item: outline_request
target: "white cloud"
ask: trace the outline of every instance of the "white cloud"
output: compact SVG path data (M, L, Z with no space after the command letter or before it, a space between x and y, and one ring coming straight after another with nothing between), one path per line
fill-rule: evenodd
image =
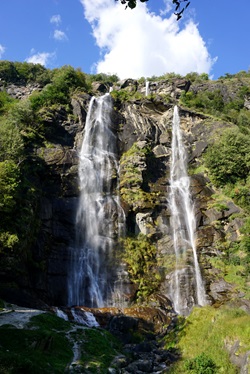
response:
M53 36L55 40L61 41L66 40L68 39L66 33L60 30L56 29L54 32Z
M163 16L170 12L171 9L173 9L173 4L172 0L163 0L165 8L166 9L161 9L160 11L160 15Z
M4 46L0 44L0 58L1 58L5 51L5 47Z
M49 53L50 52L45 52L39 53L41 52L35 53L34 49L32 49L32 53L34 53L24 61L26 61L30 63L39 64L46 66L55 58L55 52Z
M50 19L50 23L55 23L53 24L59 25L61 22L61 16L59 15L53 15Z
M161 75L168 72L174 72L184 75L189 72L209 73L215 60L211 58L204 41L199 33L198 26L191 20L181 28L181 23L177 22L174 14L167 18L149 12L145 3L138 3L137 7L132 11L121 6L120 2L113 2L109 0L80 0L84 8L84 13L85 17L92 26L93 35L101 52L101 60L96 63L96 72L115 73L121 78L131 77L136 78L143 76ZM166 11L169 10L169 1L165 1Z

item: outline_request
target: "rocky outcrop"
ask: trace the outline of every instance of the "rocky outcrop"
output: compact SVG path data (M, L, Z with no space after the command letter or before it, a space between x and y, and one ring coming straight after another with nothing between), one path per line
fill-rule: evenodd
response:
M173 247L169 227L170 215L168 203L173 107L182 91L207 89L206 82L201 86L190 86L190 81L176 78L148 83L151 95L144 97L146 85L131 79L114 84L114 89L140 93L140 99L131 99L124 102L119 100L115 101L112 122L118 138L118 153L120 164L120 191L121 201L126 217L127 232L136 235L140 233L149 236L156 246L158 251L159 272L163 277L161 292L165 294L168 281L168 273L172 271L174 264L172 253ZM42 194L39 217L40 227L36 242L32 248L32 259L29 274L30 280L28 290L33 292L46 303L62 305L67 303L67 269L75 237L75 215L79 197L78 176L78 155L83 135L90 95L85 93L76 93L72 98L72 115L68 116L64 108L59 106L40 114L46 130L46 146L36 148L35 152L45 165L45 174L41 182ZM206 279L206 286L211 302L219 301L222 293L230 294L230 290L216 291L216 275L210 271L209 257L218 255L217 243L224 240L237 241L240 234L239 230L242 225L242 220L236 216L241 211L230 201L224 202L224 208L218 209L213 203L214 190L208 178L203 174L194 174L191 178L191 191L195 206L195 213L197 225L197 235L196 244L202 272ZM208 145L214 141L215 136L226 127L233 127L234 125L217 121L208 116L180 108L181 123L184 144L188 151L188 164L193 168L200 165L202 156ZM12 85L5 88L13 97L24 98L36 89L41 89L37 86L16 87ZM97 83L92 86L97 94L109 91L110 85ZM221 87L212 85L214 90Z
M6 91L8 95L10 95L12 98L21 100L29 97L33 92L38 91L38 92L41 91L42 88L40 84L36 83L30 84L32 83L30 83L26 85L10 84L4 84L6 83L2 81L2 83L0 80L0 91Z

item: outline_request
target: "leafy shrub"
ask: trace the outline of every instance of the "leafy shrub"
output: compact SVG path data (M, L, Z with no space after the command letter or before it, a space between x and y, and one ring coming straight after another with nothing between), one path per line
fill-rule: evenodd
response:
M156 247L152 244L146 236L140 233L137 237L128 237L123 240L124 253L123 254L123 259L127 265L131 281L137 285L138 289L137 293L137 297L143 300L147 298L151 294L158 289L160 282L161 277L160 277L157 266L157 251Z
M20 183L20 175L18 166L12 161L8 160L0 162L0 213L7 213L11 212L16 203L16 199Z
M66 65L59 69L53 70L53 75L50 83L46 85L40 93L36 92L30 98L33 110L37 110L44 106L47 107L57 103L64 104L68 104L70 95L76 88L88 89L88 84L86 83L85 74L80 71L81 70L76 70L72 67Z
M8 95L6 91L0 91L0 114L2 114L8 111L8 110L15 101L15 100Z
M186 361L185 366L186 370L194 374L216 374L216 366L213 360L208 356L204 353L202 353L195 358Z
M213 182L217 185L222 186L228 183L234 183L241 179L246 179L250 170L250 137L242 133L237 129L231 129L224 132L218 141L216 141L213 145L209 147L205 155L205 164L211 175Z
M42 85L47 84L50 80L50 71L40 64L36 64L24 62L20 62L0 61L0 79L8 83L14 83L21 82L24 84L34 82L36 82Z
M101 73L97 74L91 74L86 77L87 79L90 83L95 82L110 83L115 83L119 81L119 77L115 74L110 74Z

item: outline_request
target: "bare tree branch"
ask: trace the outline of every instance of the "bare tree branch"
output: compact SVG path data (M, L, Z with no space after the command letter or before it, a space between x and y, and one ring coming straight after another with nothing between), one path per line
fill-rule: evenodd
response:
M190 5L190 1L186 0L172 0L172 3L175 4L175 13L177 21L181 19L184 11ZM125 10L126 9L129 7L130 9L134 9L136 7L137 3L138 0L120 0L121 3L122 4L126 4ZM149 0L140 0L141 3L142 2L146 2ZM119 0L115 0L118 1L120 1ZM185 3L187 4L182 4Z

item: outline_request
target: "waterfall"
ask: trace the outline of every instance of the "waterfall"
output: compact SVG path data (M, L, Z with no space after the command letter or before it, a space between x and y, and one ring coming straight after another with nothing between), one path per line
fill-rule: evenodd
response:
M146 80L145 94L147 97L150 93L149 82L150 81Z
M100 307L112 304L113 293L117 292L114 288L116 278L114 272L116 268L114 261L114 247L123 226L123 211L119 204L118 187L118 165L116 155L116 146L117 140L112 128L112 98L108 93L98 98L92 97L86 120L85 131L79 158L79 176L80 198L76 218L76 245L72 250L68 294L68 305L83 305L91 307Z
M172 231L174 251L176 264L176 268L172 276L170 284L170 297L174 305L175 310L179 313L184 315L189 313L193 306L198 304L202 306L206 304L206 296L198 260L195 241L196 222L195 218L194 209L190 194L190 179L187 173L186 153L182 139L182 135L180 127L180 121L177 107L175 105L172 128L172 152L170 176L170 188L169 201L171 213L171 218L170 222Z

